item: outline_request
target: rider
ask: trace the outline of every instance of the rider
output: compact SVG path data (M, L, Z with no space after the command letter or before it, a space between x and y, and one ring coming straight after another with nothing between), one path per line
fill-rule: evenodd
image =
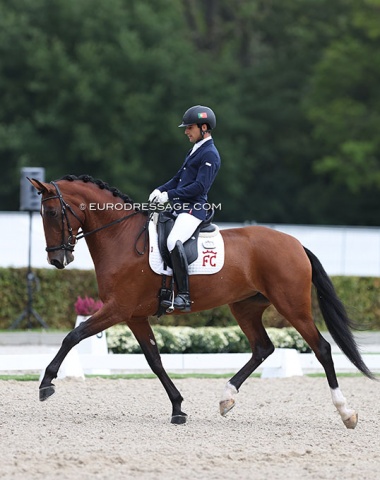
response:
M211 131L216 125L216 118L214 113L209 107L197 105L188 109L184 114L182 122L179 126L185 128L185 134L194 145L188 153L182 166L172 179L155 189L149 196L149 201L155 203L165 203L169 201L174 211L176 218L173 228L167 239L167 246L171 256L174 275L178 291L174 301L174 308L187 312L191 310L188 275L188 265L183 245L191 236L201 222L205 220L208 214L207 195L220 167L221 159L212 139ZM167 308L171 306L171 301L163 301L161 305Z

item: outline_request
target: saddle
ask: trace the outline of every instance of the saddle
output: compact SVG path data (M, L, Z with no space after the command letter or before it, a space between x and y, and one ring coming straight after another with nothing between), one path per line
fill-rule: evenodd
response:
M167 238L173 228L176 217L171 211L163 211L159 213L157 224L158 246L161 255L166 265L172 268L170 253L167 247ZM197 228L191 237L183 244L187 260L189 265L195 261L198 257L198 239L200 232L213 232L216 230L216 226L211 223L214 216L214 211L212 211L208 218L205 219Z

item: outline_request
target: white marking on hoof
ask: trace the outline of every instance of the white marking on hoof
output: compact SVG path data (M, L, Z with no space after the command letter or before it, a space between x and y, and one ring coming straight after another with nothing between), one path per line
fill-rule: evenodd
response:
M331 391L332 400L334 405L337 409L345 426L350 429L354 429L356 427L358 420L358 414L352 409L348 408L347 402L338 386L336 389L330 389Z
M220 405L219 403L220 409L220 413L222 416L226 416L229 411L235 406L235 400L231 399L230 400L220 401Z
M223 391L221 399L219 404L220 410L221 415L224 416L235 406L235 401L234 397L238 392L238 390L229 382L228 382L225 387Z
M351 417L343 421L345 425L348 429L353 429L356 427L358 420L358 414L356 413L354 413Z

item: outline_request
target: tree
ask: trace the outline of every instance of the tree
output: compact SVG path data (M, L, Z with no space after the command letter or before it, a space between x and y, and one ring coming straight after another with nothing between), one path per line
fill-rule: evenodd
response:
M144 201L152 189L167 180L177 171L190 144L177 127L185 110L192 105L205 103L216 111L217 123L214 138L222 158L222 166L210 195L211 202L224 204L215 221L253 221L269 223L379 223L372 203L379 193L378 80L379 0L312 0L182 0L114 0L106 2L102 0L0 0L0 89L2 93L0 108L0 157L3 167L3 187L0 193L0 209L18 209L19 168L23 166L44 166L49 180L68 174L88 173L118 187L137 201Z
M3 2L0 6L0 88L4 93L0 114L0 157L7 162L6 188L0 195L2 209L17 208L19 173L20 166L46 166L48 179L58 178L65 174L89 173L119 187L130 195L140 197L142 188L147 192L161 166L155 142L159 140L167 149L166 154L169 158L176 153L179 142L173 141L174 128L180 117L173 120L173 110L182 111L182 104L172 105L171 96L178 102L178 93L185 82L192 83L192 64L188 59L194 58L190 46L181 43L181 14L174 2L167 0L152 2L116 0L105 2L101 0L58 0L52 3L48 0L16 0Z
M351 194L368 193L372 188L380 189L380 141L378 133L380 129L380 94L378 86L380 79L380 0L367 0L359 4L353 3L346 22L341 29L341 35L326 48L322 57L316 65L311 83L311 90L307 102L308 114L313 124L313 134L315 139L322 147L320 158L315 161L315 171L331 180L334 184L346 187Z

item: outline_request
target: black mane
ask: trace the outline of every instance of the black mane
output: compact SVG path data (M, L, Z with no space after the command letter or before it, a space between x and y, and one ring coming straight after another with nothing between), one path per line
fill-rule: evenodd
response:
M77 180L82 181L85 183L92 183L98 185L99 189L104 189L110 191L114 197L119 197L126 203L134 203L132 199L128 195L124 194L114 187L111 187L106 183L99 179L95 179L89 175L83 174L78 176L72 175L65 175L58 180L76 181Z

